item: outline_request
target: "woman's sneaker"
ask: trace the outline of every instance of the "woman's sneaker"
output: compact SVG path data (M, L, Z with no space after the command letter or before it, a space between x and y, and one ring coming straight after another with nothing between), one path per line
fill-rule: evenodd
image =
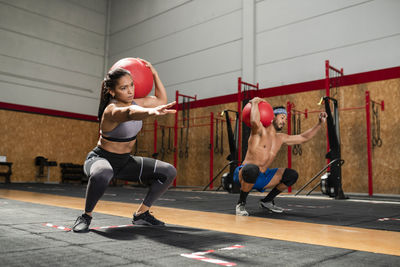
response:
M283 208L279 207L274 204L274 201L264 202L261 200L260 201L260 207L264 209L267 209L273 212L277 213L281 213L285 210Z
M160 226L164 226L165 224L165 223L157 219L152 215L151 215L149 211L147 211L139 215L134 214L133 217L132 223L136 225L145 225Z
M236 215L241 216L249 216L249 214L246 210L245 207L245 203L238 203L236 206Z
M86 214L83 214L77 218L72 228L74 232L86 232L89 230L89 226L91 222L92 218L92 217Z

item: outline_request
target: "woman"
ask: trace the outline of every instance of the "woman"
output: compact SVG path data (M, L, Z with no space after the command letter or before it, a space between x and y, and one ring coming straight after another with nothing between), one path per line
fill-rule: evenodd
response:
M73 231L78 232L88 231L91 222L93 209L103 194L113 177L124 180L138 182L149 186L149 191L141 204L133 215L133 224L148 225L165 225L162 221L156 219L148 212L151 206L168 188L176 176L176 170L171 164L150 158L136 157L129 155L135 143L136 136L142 127L142 119L152 116L158 116L176 112L170 109L176 102L167 104L167 98L166 91L154 67L149 62L142 60L152 71L155 85L155 96L149 96L134 100L135 90L132 78L129 71L119 68L113 70L108 73L102 83L101 94L98 116L100 123L100 135L97 145L88 155L84 165L84 172L89 178L86 194L85 212L78 217L73 227Z

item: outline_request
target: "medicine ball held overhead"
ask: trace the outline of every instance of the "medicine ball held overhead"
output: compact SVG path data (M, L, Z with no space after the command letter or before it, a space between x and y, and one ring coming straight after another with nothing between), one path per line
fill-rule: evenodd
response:
M268 127L271 124L274 117L273 109L271 105L267 102L263 101L259 103L260 120L264 127ZM242 118L243 122L248 126L251 127L250 123L251 103L247 103L243 109L242 114Z
M135 98L142 98L148 95L151 91L153 87L153 76L152 72L149 67L147 67L145 63L139 59L135 58L123 58L118 61L112 66L110 70L117 68L122 68L128 70L131 74L134 83L135 89Z

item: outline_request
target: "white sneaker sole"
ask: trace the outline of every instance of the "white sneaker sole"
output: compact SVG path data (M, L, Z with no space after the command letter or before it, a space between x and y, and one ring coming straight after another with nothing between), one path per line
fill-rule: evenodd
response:
M268 207L263 206L262 201L260 204L260 208L271 211L271 212L278 213L283 213L283 210L277 209L272 209Z

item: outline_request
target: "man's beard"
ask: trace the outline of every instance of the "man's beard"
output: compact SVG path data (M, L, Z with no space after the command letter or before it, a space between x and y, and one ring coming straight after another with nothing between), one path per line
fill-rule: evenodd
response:
M281 131L283 127L281 128L279 127L275 120L273 121L273 125L276 131Z

